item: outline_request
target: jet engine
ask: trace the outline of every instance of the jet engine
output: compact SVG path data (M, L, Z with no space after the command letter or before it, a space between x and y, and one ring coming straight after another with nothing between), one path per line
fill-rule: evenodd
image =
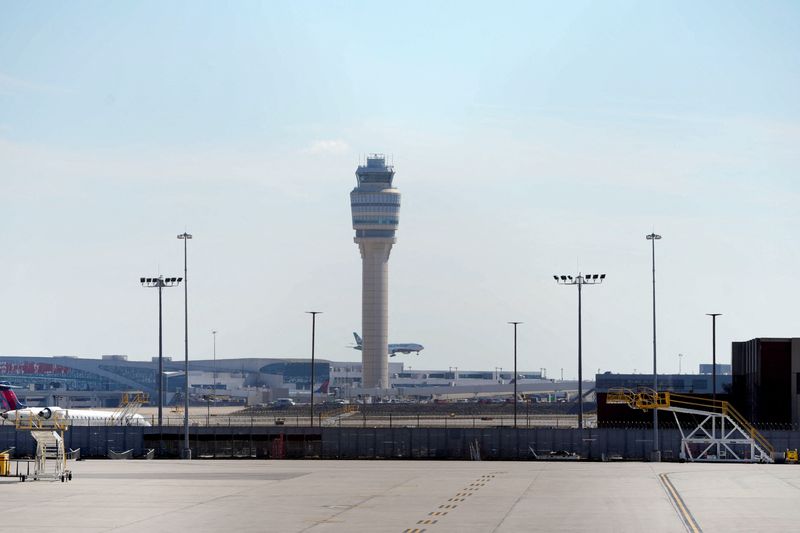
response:
M51 409L47 407L43 408L38 414L38 417L45 419L49 419L51 417L52 413Z

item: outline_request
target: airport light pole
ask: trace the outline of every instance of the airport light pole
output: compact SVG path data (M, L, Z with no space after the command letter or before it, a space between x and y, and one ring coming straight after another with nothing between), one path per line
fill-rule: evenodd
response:
M311 388L310 411L310 422L312 428L314 425L314 392L315 370L315 327L316 315L323 313L319 311L309 311L305 313L312 315L312 331L311 354L311 383L310 390Z
M653 387L657 399L658 389L657 366L656 335L656 292L655 285L656 281L655 274L655 242L663 237L654 233L646 235L646 239L651 241L652 249L652 301L653 311L652 315L653 319ZM658 436L658 410L656 407L653 411L653 452L652 461L660 462L660 456Z
M705 315L712 317L712 399L715 406L716 404L716 358L716 317L723 315L720 313L708 313Z
M185 374L184 379L184 440L183 459L191 460L191 450L189 440L189 375L188 362L189 358L188 345L188 279L187 264L188 240L192 239L192 235L185 232L176 236L178 239L183 240L184 246L184 270L185 322L185 353L184 370Z
M213 344L213 381L212 388L214 396L214 401L216 398L216 383L217 379L216 362L216 340L217 330L212 330Z
M578 292L578 400L579 406L578 423L579 429L583 429L583 420L584 416L582 378L582 286L599 284L604 281L606 274L583 274L579 273L575 278L569 275L553 275L555 281L560 285L573 285L577 286ZM563 368L562 370L562 381L563 379Z
M213 347L213 368L212 377L212 391L211 395L207 395L207 426L209 426L210 418L210 403L212 400L216 402L216 337L217 331L212 329Z
M513 407L514 419L514 428L517 429L517 326L523 322L512 321L507 323L513 325L514 335L514 392L513 401L514 409Z
M160 276L156 278L150 278L140 277L140 283L147 288L158 288L158 294L159 348L158 363L158 423L159 431L161 431L163 422L163 388L162 384L163 364L163 337L162 314L162 289L168 287L173 287L179 285L183 278L170 277L166 278Z
M678 354L679 364L679 370L678 374L680 375L682 370L682 365L681 365L684 354L680 353Z

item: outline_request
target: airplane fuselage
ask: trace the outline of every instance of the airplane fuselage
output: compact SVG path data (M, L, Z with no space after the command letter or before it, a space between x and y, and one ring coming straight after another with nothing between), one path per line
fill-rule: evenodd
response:
M389 344L387 352L390 357L394 357L398 353L411 354L409 353L416 352L419 356L419 352L424 349L423 345L415 343L400 343L398 344ZM362 339L356 332L352 332L356 342L352 347L357 350L362 350Z
M390 344L388 347L389 354L392 355L399 353L409 354L413 352L418 353L425 348L422 345L414 343L406 343L404 344Z
M149 421L139 414L132 414L120 415L111 411L107 411L83 409L68 409L57 407L29 407L20 409L7 411L1 414L2 418L14 422L18 419L22 422L36 419L43 421L53 420L74 426L107 425L118 426L150 426Z
M423 345L412 343L406 344L388 344L388 355L393 356L398 353L409 354L413 352L419 354L420 351L424 349ZM357 350L362 350L362 346L358 345L352 347Z

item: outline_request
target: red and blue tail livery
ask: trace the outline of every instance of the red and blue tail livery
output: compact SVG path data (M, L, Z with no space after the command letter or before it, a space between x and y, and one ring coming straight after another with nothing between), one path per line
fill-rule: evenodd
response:
M2 381L0 384L0 408L4 411L11 411L28 407L20 401L13 390L14 386L10 385L10 383L6 381Z

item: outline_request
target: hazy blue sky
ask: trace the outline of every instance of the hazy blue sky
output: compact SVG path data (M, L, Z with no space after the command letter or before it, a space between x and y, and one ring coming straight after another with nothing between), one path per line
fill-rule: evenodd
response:
M404 207L390 266L390 341L424 343L423 355L401 357L414 368L511 368L513 320L520 320L520 367L576 376L576 289L555 285L554 273L606 272L607 282L584 292L584 369L641 372L651 368L650 247L644 235L654 230L665 237L657 245L660 370L676 372L681 352L685 370L710 359L710 312L718 312L718 355L726 363L731 341L761 336L799 336L800 114L800 4L794 2L233 2L186 2L75 2L3 3L0 7L0 239L3 305L0 309L0 354L21 355L124 353L137 360L157 353L156 293L139 285L139 276L182 274L182 245L174 236L186 229L196 237L190 244L190 347L193 358L211 355L211 329L218 329L218 356L307 356L310 351L310 309L320 310L317 354L341 361L360 357L346 346L360 325L360 259L350 224L349 197L360 156L368 152L392 153ZM168 288L165 295L165 352L182 357L183 290Z

